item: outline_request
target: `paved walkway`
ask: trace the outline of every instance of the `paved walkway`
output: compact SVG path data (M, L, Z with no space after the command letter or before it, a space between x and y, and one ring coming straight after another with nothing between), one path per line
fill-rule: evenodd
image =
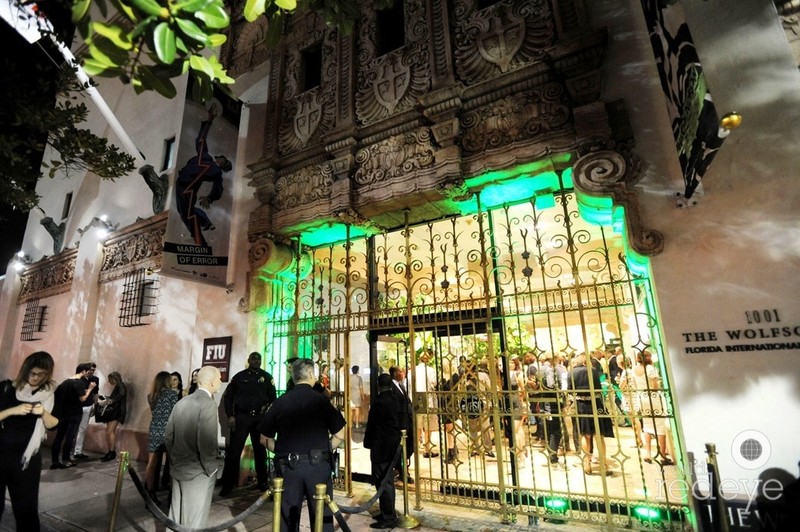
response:
M118 466L118 461L103 463L99 461L100 455L93 455L88 459L80 461L78 466L63 470L49 470L49 460L45 457L41 481L39 507L43 531L108 531ZM482 532L506 532L526 529L563 532L577 530L591 531L599 529L571 524L562 526L543 522L533 528L528 526L527 518L515 525L502 525L496 515L483 511L426 503L421 511L410 510L409 514L421 523L415 530L422 532L443 531ZM149 512L127 472L124 477L121 500L116 520L116 531L167 531L166 527ZM237 515L249 507L260 496L256 489L242 487L234 490L230 497L220 498L216 488L212 505L209 524L221 523ZM261 508L230 530L261 532L272 532L272 502L267 500ZM374 494L374 488L366 484L356 483L354 499L343 497L340 492L334 492L334 500L341 506L356 506ZM369 531L373 520L368 513L345 515L349 528L354 532ZM0 531L16 531L10 502L6 500ZM137 462L133 464L141 479L144 471L144 464ZM305 511L301 527L302 532L310 531ZM398 492L397 511L403 511L402 493ZM377 513L377 503L369 512ZM48 447L42 455L50 455Z

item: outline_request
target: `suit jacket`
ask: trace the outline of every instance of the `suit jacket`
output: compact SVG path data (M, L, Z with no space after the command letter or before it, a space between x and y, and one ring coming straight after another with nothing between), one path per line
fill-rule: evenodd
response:
M395 401L397 405L400 425L400 429L406 429L407 433L406 437L407 453L409 458L414 451L415 447L416 436L413 429L413 417L414 415L412 405L409 397L401 391L395 382L393 382L390 394Z
M166 429L165 440L171 463L171 476L179 481L190 480L202 474L210 477L215 475L221 464L217 455L218 447L218 413L216 401L203 389L199 389L194 393L178 401L171 414Z
M373 464L389 462L393 459L401 438L400 406L392 391L388 390L380 393L370 407L364 439L364 447L370 449L370 457Z

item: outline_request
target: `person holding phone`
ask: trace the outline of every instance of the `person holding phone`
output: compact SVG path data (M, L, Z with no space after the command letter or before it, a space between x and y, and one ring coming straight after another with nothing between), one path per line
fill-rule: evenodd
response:
M58 419L52 415L56 385L52 379L54 364L52 356L48 352L40 351L30 355L24 360L16 379L0 382L0 480L0 491L4 500L8 488L17 530L36 531L40 530L38 506L41 469L42 463L40 446L46 435L46 430L56 427ZM4 507L0 504L0 521Z

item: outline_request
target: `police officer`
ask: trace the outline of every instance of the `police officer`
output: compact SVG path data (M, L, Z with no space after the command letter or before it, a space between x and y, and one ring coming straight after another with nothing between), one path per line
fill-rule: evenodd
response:
M315 380L313 360L301 358L291 364L293 387L274 402L259 426L259 430L264 436L262 442L267 448L275 453L276 473L284 479L284 489L281 505L281 531L297 531L304 497L308 504L311 530L315 530L314 497L316 484L326 484L328 494L332 499L332 450L337 448L344 438L345 428L345 419L326 396L313 390ZM333 531L333 517L326 505L322 530Z
M227 496L238 483L241 454L248 436L250 437L254 455L258 486L262 492L268 489L268 479L265 448L260 441L258 426L267 410L276 398L276 390L273 377L261 368L261 355L257 352L252 352L248 358L248 368L238 373L232 378L224 395L224 406L230 431L222 480L221 496Z

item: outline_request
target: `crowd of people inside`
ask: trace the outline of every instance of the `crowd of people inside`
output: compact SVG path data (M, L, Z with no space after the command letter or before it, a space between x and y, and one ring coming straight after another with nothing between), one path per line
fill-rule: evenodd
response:
M662 466L674 465L675 454L669 426L670 408L662 377L653 365L652 354L647 350L637 351L634 362L618 347L571 355L527 352L522 357L515 355L500 358L492 376L487 360L472 360L461 356L456 367L446 358L439 360L441 370L431 372L439 378L432 381L426 376L432 368L416 366L417 392L427 392L427 399L419 404L434 401L441 425L446 454L445 463L457 465L466 457L495 457L495 433L490 413L494 410L501 414L502 437L507 444L516 463L521 468L527 467L530 447L544 448L552 466L565 465L564 456L572 452L581 453L584 472L611 475L613 466L606 456L606 438L614 437L616 428L631 427L643 462L649 464L655 461ZM454 434L458 430L466 434L467 448L458 450ZM430 450L430 440L419 434L418 443L426 447L425 457L439 455ZM430 426L430 420L416 423L420 434ZM420 365L428 365L430 357L422 356ZM424 388L419 384L428 381Z

